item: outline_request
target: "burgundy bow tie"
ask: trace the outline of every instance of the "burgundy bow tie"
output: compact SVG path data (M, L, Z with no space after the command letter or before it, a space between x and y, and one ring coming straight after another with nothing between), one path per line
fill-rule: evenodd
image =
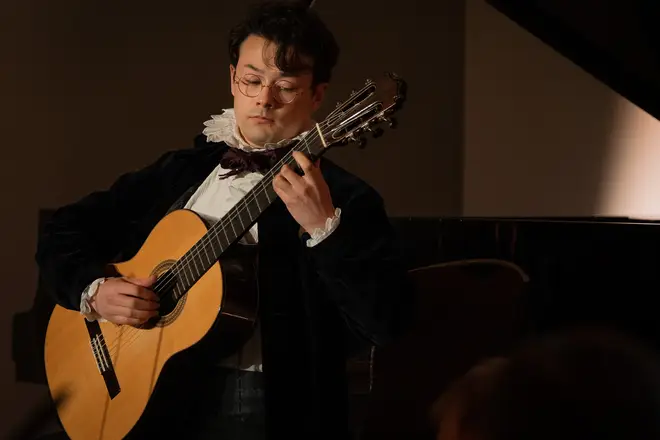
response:
M229 147L223 155L220 161L220 165L225 169L230 170L227 173L220 175L220 179L246 172L251 172L266 173L286 155L292 149L294 144L288 146L274 149L261 151L249 152L237 148Z

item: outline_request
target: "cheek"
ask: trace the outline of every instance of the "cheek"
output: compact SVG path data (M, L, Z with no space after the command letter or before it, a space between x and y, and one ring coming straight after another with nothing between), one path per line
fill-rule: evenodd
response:
M249 107L249 100L251 99L246 97L240 93L236 93L234 96L234 107L237 117L242 117L245 112Z
M282 119L293 120L306 120L309 116L311 112L311 102L301 102L294 105L284 106L282 114L286 116Z

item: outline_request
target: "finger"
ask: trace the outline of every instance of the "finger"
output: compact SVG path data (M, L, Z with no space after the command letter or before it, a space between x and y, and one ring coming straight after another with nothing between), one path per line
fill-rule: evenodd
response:
M140 310L122 306L113 306L108 309L108 315L113 316L122 316L126 318L137 319L143 322L149 319L158 315L158 312L155 310Z
M150 287L154 284L157 279L157 275L149 275L151 276L145 278L129 277L123 278L127 281L133 284L144 287Z
M115 306L145 311L157 310L160 307L158 302L146 300L135 296L120 294L114 298L111 304Z
M121 294L133 296L139 298L150 301L160 301L159 296L149 289L130 282L126 282L121 285L119 291Z
M276 193L285 204L288 204L292 197L289 193L293 190L291 186L285 179L278 175L273 181L273 187Z
M294 191L300 192L305 184L303 178L292 170L288 165L284 165L281 170L279 174L288 184L290 184Z
M294 158L304 173L307 174L314 171L316 168L307 156L301 152L295 150L292 154Z
M126 317L124 316L116 315L118 316L110 316L108 319L109 321L119 325L126 325L137 326L147 321L144 321L139 319Z
M280 197L284 199L288 198L293 197L294 192L293 187L281 174L278 174L273 181L273 186L276 192Z
M276 188L282 189L282 190L286 191L291 189L291 185L289 181L284 177L282 173L279 173L274 177L273 182L273 186Z

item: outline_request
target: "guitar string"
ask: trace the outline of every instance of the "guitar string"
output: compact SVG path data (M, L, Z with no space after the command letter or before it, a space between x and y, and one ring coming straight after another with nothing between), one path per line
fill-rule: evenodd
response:
M129 327L131 328L127 328L127 330L124 335L120 335L120 337L109 343L110 347L108 349L108 342L106 342L106 348L109 352L111 357L115 357L114 356L120 347L119 339L123 336L127 336L130 337L134 335L135 335L135 338L132 338L128 341L127 341L120 345L125 348L126 347L136 340L138 336L143 332L140 331L145 329L141 328ZM235 206L237 206L243 202L243 204L247 206L247 202L244 202L244 200L249 198L250 192L248 195L238 202ZM207 242L202 246L205 246L212 241L211 238L207 238L205 237L199 242ZM174 276L168 276L170 272L164 277L160 279L164 279L169 278L165 283L162 284L166 285L167 281L168 282L173 279L175 279ZM186 262L188 260L192 260L193 257L185 258L185 257L178 261ZM229 217L231 220L239 216L235 216L230 213L230 215L225 217ZM260 194L267 190L267 188L263 190L259 189L256 193ZM195 253L196 252L196 256L197 256L201 255L201 251L196 251L191 255L195 255ZM211 233L216 237L220 234L216 231ZM311 154L309 147L305 143L305 147L310 154ZM163 287L164 286L157 286L157 285L153 288L156 290ZM278 166L280 162L281 162L286 159L286 155L282 160L278 162L279 163L274 166ZM264 179L261 180L265 180L265 179L267 175L264 175ZM224 229L225 225L220 227ZM181 299L177 298L177 301ZM256 199L256 196L253 198ZM287 156L289 155L288 153ZM187 276L186 279L187 281Z
M226 216L219 221L219 227L215 224L209 232L212 234L206 234L199 243L204 243L200 246L206 249L207 244L218 237L221 231L224 232L229 244L231 244L226 233L227 223L232 223L235 218L240 218L239 205L242 203L246 209L248 206L248 200L252 201L257 199L257 197L270 189L270 186L263 185L263 181L273 177L276 171L272 170L278 167L284 162L290 162L295 161L292 154L295 148L275 164L272 169L265 173L263 177L258 184L261 188L256 188L256 191L252 191L240 200L231 210L230 215ZM125 333L114 340L109 348L105 339L104 344L112 358L121 346L125 348L137 339L144 329L132 327L129 327ZM190 268L190 261L194 261L194 258L201 256L201 250L197 250L192 253L186 253L183 258L177 261L174 266L178 264L182 265L187 264ZM157 290L165 286L178 275L180 278L180 272L176 275L172 275L172 268L167 274L156 283L153 289ZM310 142L315 142L321 138L317 131L311 131L301 139L304 148L310 154L312 154L306 138L312 133ZM340 118L340 114L334 115L340 111L341 107L336 110L325 120L318 124L320 128L323 124L326 128ZM134 336L128 341L122 344L118 343L122 336ZM327 133L323 130L321 130L324 137L333 130L331 130ZM176 269L182 272L184 269ZM249 208L246 212L250 213Z
M226 232L227 223L231 223L236 218L240 218L240 210L239 206L241 201L246 208L248 207L248 201L256 200L258 196L270 189L270 187L262 184L266 177L271 177L275 174L272 169L266 173L262 179L257 185L262 186L255 191L252 191L245 197L240 200L232 209L230 215L220 220L220 227L215 226L209 231L213 234L206 234L200 241L206 250L206 244L212 241L210 236L213 235L214 240L218 238L220 231L224 232L229 245L232 243L229 239ZM324 126L326 128L340 118L343 107L342 105L334 111L323 121L319 123L319 127ZM174 266L185 264L189 266L192 271L189 261L201 255L201 249L188 254L187 252L183 258L176 262ZM142 333L140 328L131 327L125 332L125 336L134 336L128 342L120 345L125 347L131 343ZM160 279L160 286L156 285L153 289L158 289L163 287L175 277L171 268L167 275ZM111 348L108 349L106 341L103 341L106 349L110 352L111 358L119 350L119 342L121 336L111 343ZM288 153L272 167L276 168L283 162L287 161L292 163L295 161L292 154L295 149ZM312 154L306 139L310 133L309 133L301 139L301 140L308 152ZM314 142L320 138L318 131L312 131L311 142ZM367 85L360 91L356 93L358 95L371 86ZM324 130L320 130L324 138L327 134ZM233 234L237 235L235 229ZM208 252L206 252L209 263ZM380 112L382 117L384 112ZM183 271L185 269L176 269ZM250 214L249 208L247 211Z
M235 219L240 217L241 204L247 207L249 201L251 202L270 189L262 183L269 178L273 177L275 173L274 169L278 167L284 162L288 161L293 158L292 152L288 152L285 156L274 165L272 169L265 173L261 181L257 184L257 188L249 193L244 197L230 210L229 215L224 217L209 230L210 234L206 234L199 243L200 247L204 247L218 237L221 231L225 233L225 237L230 245L229 237L226 232L229 226ZM190 262L196 257L201 256L201 251L197 250L192 253L187 253L179 260L174 265L166 275L158 281L154 288L159 289L165 286L176 277L181 278L181 273L187 280L187 275L184 270L185 266L191 267ZM306 137L311 135L310 142L314 142L320 138L316 130L309 133L301 139L308 151L310 152ZM327 120L318 125L328 125L335 120ZM232 224L235 236L235 231Z
M289 152L272 167L272 169L266 172L256 188L244 197L230 210L229 215L225 216L208 231L211 234L206 234L200 241L200 247L206 249L206 245L211 242L219 236L220 232L224 232L229 246L232 242L229 238L226 231L230 224L235 235L237 235L232 223L237 218L241 221L241 209L240 204L247 208L249 202L255 201L261 195L265 193L270 189L270 185L264 185L264 181L273 177L276 171L272 171L277 168L284 162L294 163L293 155L291 155L295 149ZM201 256L201 250L197 250L192 253L187 253L172 266L184 266L184 268L175 268L179 272L174 273L172 269L162 278L157 283L153 288L158 289L165 287L171 281L182 274L188 279L184 269L186 265L192 269L190 262L196 257ZM316 142L320 137L317 131L315 130L310 132L300 140L310 154L312 154L306 139L311 134L310 142ZM326 127L333 123L340 118L339 114L325 119L319 126L325 125ZM321 130L324 138L331 130L327 133ZM247 209L248 215L251 212Z
M259 195L269 190L270 186L262 185L266 177L272 177L274 173L272 169L268 171L257 185L261 185L262 188L256 191L252 191L245 197L240 200L231 210L235 212L230 212L230 215L220 220L221 227L217 228L215 224L209 232L212 232L213 238L217 239L221 229L225 234L225 239L226 237L229 245L233 242L229 240L226 231L226 223L231 222L236 218L240 218L240 212L238 207L242 201L246 208L248 207L247 199L256 200ZM346 104L345 102L344 104L337 107L325 120L318 124L318 127L324 126L326 128L340 118ZM201 255L201 250L189 254L185 253L183 258L176 262L173 266L180 264L186 264L190 266L190 259L194 262L194 258ZM142 333L140 328L131 327L127 329L126 336L136 336L129 340L129 342L121 345L125 347L134 341ZM120 337L115 339L111 344L112 348L108 349L105 339L103 340L103 344L110 353L111 357L116 353L120 347L118 345L118 340L121 339L121 334ZM277 168L282 162L289 161L292 163L295 161L292 154L295 149L288 153L279 161L273 167L273 169ZM172 274L172 268L166 275L158 281L165 280L160 287L155 286L154 289L162 288L174 278ZM321 129L317 131L312 131L313 135L311 141L314 142L320 138L318 131L322 132L321 134L325 139L326 133ZM207 243L212 241L209 233L205 235L199 243L203 243L204 249L205 249ZM372 84L366 84L362 89L356 92L354 96L358 96L374 85ZM308 132L301 140L310 155L311 151L307 142ZM381 110L381 118L384 114L384 110ZM249 208L247 210L248 214L250 214ZM237 235L235 229L233 234ZM208 252L206 252L209 263ZM240 224L244 226L242 220ZM236 236L234 240L240 237ZM181 299L178 297L177 301Z
M258 196L266 192L270 188L263 185L263 181L267 178L273 177L274 173L272 169L267 172L258 184L263 188L256 191L252 191L232 208L230 215L220 220L221 225L219 227L215 225L211 228L213 232L214 238L218 237L220 230L225 231L225 238L229 239L226 232L227 227L227 223L231 224L233 220L240 217L240 212L237 206L242 202L247 207L248 200L252 201L257 199ZM319 124L319 127L325 128L339 120L346 104L351 101L345 103L330 113L326 119ZM320 137L317 129L306 134L301 140L305 145L310 153L309 146L306 138L312 134L310 142L316 142ZM196 255L186 253L183 258L176 262L174 266L185 264L189 266L189 260L193 259L197 255L201 255L201 251L197 251ZM157 284L162 280L162 284L154 286L155 290L161 288L168 283L175 277L170 269L167 275L157 282ZM358 97L375 84L369 82L360 90L356 92L353 96ZM280 161L273 166L273 169L277 168L282 162L287 161L293 158L292 151L284 156ZM210 235L206 234L201 241L206 249L206 244L212 241ZM321 131L324 139L331 130L326 133L322 128ZM294 159L291 163L295 163ZM185 272L182 271L185 277Z
M263 182L266 178L274 176L271 169L257 185L261 185L263 189L256 191L252 191L245 197L233 208L228 217L220 220L222 226L218 227L215 225L212 227L214 238L217 238L221 229L225 234L225 238L230 242L226 232L227 227L227 223L232 223L235 218L241 219L240 212L237 208L242 201L246 208L248 200L252 201L257 199L257 197L268 190L268 187L264 187ZM319 127L326 128L340 119L346 105L351 100L349 100L330 113L327 118L319 124ZM185 264L189 266L190 261L196 256L201 255L201 251L197 251L197 254L190 254L186 253L183 258L176 262L174 266ZM167 275L157 282L155 289L162 288L174 278L171 268ZM358 97L375 84L368 83L353 95ZM283 162L292 159L292 152L288 152L273 168L277 167ZM320 137L317 130L313 130L310 142L316 142ZM200 242L204 243L204 247L206 250L206 244L211 242L211 237L207 233ZM309 131L307 135L303 136L302 141L305 145L310 153L309 146L306 138L311 135ZM321 131L324 139L327 134L322 128ZM361 100L362 102L371 95L365 97ZM181 270L184 276L186 276L185 272ZM162 284L158 285L162 279ZM250 213L249 208L246 212ZM291 163L295 162L294 159Z

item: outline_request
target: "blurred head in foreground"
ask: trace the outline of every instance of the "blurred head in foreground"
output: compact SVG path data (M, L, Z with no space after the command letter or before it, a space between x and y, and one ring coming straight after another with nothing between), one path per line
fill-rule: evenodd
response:
M515 440L660 439L660 365L656 353L635 340L606 329L595 328L566 331L532 341L507 358L494 358L476 366L447 390L432 407L432 418L438 429L437 440Z

